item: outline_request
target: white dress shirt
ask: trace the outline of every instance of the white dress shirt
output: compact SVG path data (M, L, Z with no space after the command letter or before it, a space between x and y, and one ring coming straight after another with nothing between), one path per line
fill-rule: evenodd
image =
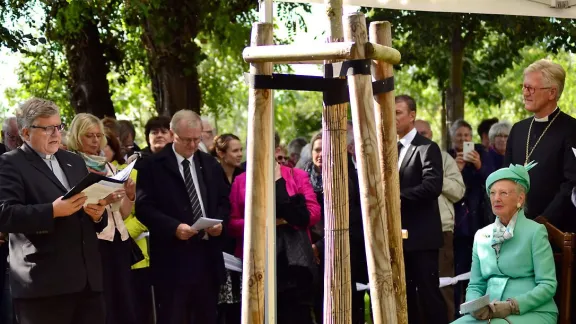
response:
M193 155L187 159L190 163L190 169L194 186L195 186L196 192L198 197L202 212L202 216L206 218L206 213L204 207L199 184L195 166L195 163L193 159ZM185 159L184 157L179 154L175 151L174 146L172 146L174 153L176 157L179 170L182 177L185 182L185 179L183 167L182 163Z
M415 137L417 133L417 132L416 128L414 128L409 132L402 138L399 141L403 146L400 152L399 151L398 169L400 170L401 165L403 160L405 157L410 145Z

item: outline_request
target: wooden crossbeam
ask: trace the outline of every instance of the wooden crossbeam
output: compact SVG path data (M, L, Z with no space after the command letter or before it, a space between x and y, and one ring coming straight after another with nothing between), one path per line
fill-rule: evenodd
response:
M367 42L365 49L366 57L373 60L382 61L391 64L396 64L400 63L401 55L399 51L393 48L386 46L374 43Z
M345 60L351 58L357 46L352 42L343 42L341 43L332 43L322 44L311 48L297 45L283 45L261 46L255 47L253 46L245 48L243 52L243 57L246 62L251 63L278 62L295 62L321 60L335 60L340 59Z
M246 62L251 63L259 63L270 62L278 64L321 64L323 60L346 60L351 59L353 54L356 50L357 45L353 42L342 42L338 43L327 43L312 47L308 47L299 45L279 45L248 47L243 50L243 57ZM401 59L401 55L399 51L391 47L367 42L365 45L364 51L367 59L379 60L391 64L398 64Z

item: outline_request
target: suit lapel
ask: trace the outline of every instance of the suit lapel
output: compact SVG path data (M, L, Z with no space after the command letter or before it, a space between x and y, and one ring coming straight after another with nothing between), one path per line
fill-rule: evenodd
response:
M162 151L156 154L162 154L158 158L165 160L161 164L174 176L178 178L180 183L185 187L184 180L180 172L178 163L176 157L175 153L173 152L172 145L168 144Z
M76 184L80 182L87 173L82 170L73 167L73 161L70 160L66 154L62 154L59 150L55 155L55 156L71 188Z
M208 175L203 173L205 169L202 162L201 153L197 152L193 157L195 169L196 169L197 178L200 189L202 199L205 212L207 213L208 203L207 205L208 197L207 189L205 184L208 183L204 180L210 181L212 179L208 179Z
M66 188L63 185L48 166L42 159L29 145L25 143L21 147L20 149L26 157L32 166L49 179L63 192L67 192Z

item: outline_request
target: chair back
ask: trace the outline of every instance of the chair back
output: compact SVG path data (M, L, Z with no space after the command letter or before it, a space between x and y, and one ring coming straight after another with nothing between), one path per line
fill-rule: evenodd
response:
M559 311L558 324L571 324L571 304L572 282L572 277L574 262L574 254L576 246L576 234L561 231L553 225L546 221L538 221L546 227L550 243L553 249L558 283L558 286L555 298Z

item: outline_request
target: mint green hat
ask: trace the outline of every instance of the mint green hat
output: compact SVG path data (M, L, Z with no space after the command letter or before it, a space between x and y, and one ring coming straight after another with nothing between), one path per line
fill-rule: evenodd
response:
M506 168L502 168L496 171L489 175L486 181L486 190L488 194L490 194L490 190L493 184L496 182L504 179L513 181L521 185L525 188L527 193L530 189L530 177L528 171L538 164L533 161L526 165L516 165L510 164L510 166Z

